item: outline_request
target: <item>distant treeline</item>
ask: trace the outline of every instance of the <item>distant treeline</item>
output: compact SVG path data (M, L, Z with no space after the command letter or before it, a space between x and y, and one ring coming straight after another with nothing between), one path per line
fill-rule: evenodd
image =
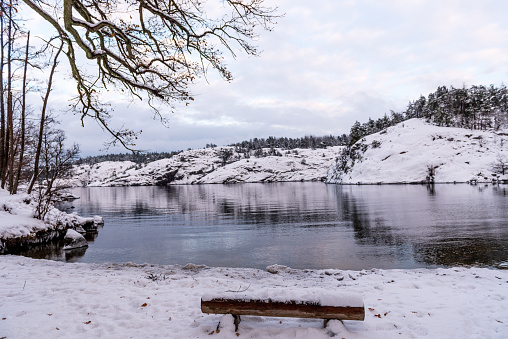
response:
M173 156L181 153L183 151L175 151L173 152L163 152L133 153L115 154L111 154L95 156L90 156L76 160L75 164L79 165L83 164L94 165L94 164L106 161L131 161L138 164L142 163L146 163L167 158L171 158Z
M499 88L492 85L488 87L481 85L477 86L457 88L441 86L434 93L430 93L427 97L421 96L418 100L410 102L405 112L397 113L392 111L390 116L385 116L377 120L370 119L365 123L361 124L357 121L350 129L350 146L365 136L381 131L400 122L413 118L424 118L429 122L439 126L456 127L481 130L506 128L508 124L508 91L505 85L501 85Z
M313 149L320 148L324 148L330 146L334 146L347 145L349 142L349 136L345 134L338 136L331 136L333 135L319 137L311 135L299 138L276 137L260 138L256 138L228 145L242 149L241 153L247 151L256 150L264 148L281 148L285 150L289 150L297 148Z
M337 136L332 135L317 137L312 135L299 138L276 137L256 138L231 144L237 153L243 153L247 158L253 150L255 156L279 155L275 148L287 150L298 148L307 148L316 149L331 146L352 145L363 137L383 130L411 118L425 118L428 122L441 126L486 130L491 129L497 130L508 126L508 90L504 84L499 87L481 85L477 86L457 88L442 86L426 97L422 96L409 104L406 110L402 112L391 111L390 115L385 114L382 118L376 120L370 119L364 123L357 122L351 127L349 135L344 134ZM145 163L171 157L183 151L163 152L117 154L88 157L77 160L76 164L93 164L104 161L131 161L137 163ZM205 148L218 147L214 144L207 144ZM267 148L271 148L271 152L263 152Z
M285 150L291 150L297 148L324 148L328 146L347 145L349 141L349 137L345 134L341 136L324 136L320 137L312 136L307 136L300 138L278 138L274 137L262 138L255 138L250 140L228 145L234 147L237 153L242 153L249 158L251 151L255 157L263 157L273 155L283 155L274 148L281 148ZM79 159L74 163L78 165L85 164L92 165L106 161L131 161L140 164L167 158L180 154L182 151L174 152L127 153L117 154L112 154L86 157ZM218 147L215 144L207 144L204 148L209 148ZM266 152L261 149L270 147L271 151Z

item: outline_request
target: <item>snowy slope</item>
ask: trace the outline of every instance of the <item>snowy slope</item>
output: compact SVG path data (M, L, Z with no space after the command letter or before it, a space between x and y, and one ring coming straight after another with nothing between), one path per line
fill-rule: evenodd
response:
M508 163L508 136L503 133L434 126L421 119L411 119L388 128L384 131L370 135L359 141L355 144L356 154L356 160L339 161L330 169L327 181L331 183L389 183L418 182L425 181L429 173L429 168L433 168L435 172L434 181L438 183L453 182L466 182L474 179L480 182L489 182L495 179L508 179L508 171L503 175L494 172L493 166L502 162Z
M25 203L29 201L29 196L20 194L14 195L10 195L8 191L0 188L0 239L5 239L15 237L25 236L42 230L46 230L48 227L43 221L35 219L33 216L34 210L32 205Z
M220 147L185 151L169 159L164 159L144 164L137 165L131 162L102 162L92 166L86 165L75 166L74 179L69 183L73 186L126 186L155 185L162 182L165 176L177 169L174 184L226 183L249 182L302 181L321 181L326 178L328 170L343 147L337 146L324 149L299 149L288 151L276 149L282 156L251 157L246 159L243 154L235 153L233 147ZM224 164L220 153L224 150L231 150L232 154L231 158Z

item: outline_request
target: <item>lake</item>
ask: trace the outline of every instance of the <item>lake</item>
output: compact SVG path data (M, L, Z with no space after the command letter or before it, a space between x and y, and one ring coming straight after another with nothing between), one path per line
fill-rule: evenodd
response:
M157 187L76 188L71 191L82 198L59 206L63 210L84 216L103 215L106 224L96 235L88 235L89 248L64 253L59 243L25 253L33 257L93 263L122 262L161 264L200 264L215 266L263 268L274 263L295 268L333 268L357 270L375 268L409 268L475 265L506 268L508 260L508 186L487 185L389 185L353 186L327 185L323 183L272 183L264 184L196 185Z

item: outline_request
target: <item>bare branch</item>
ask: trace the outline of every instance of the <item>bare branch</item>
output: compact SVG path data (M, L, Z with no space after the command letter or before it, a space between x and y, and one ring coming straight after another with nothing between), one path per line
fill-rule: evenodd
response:
M133 98L147 95L149 102L157 101L171 105L177 101L189 102L194 99L187 88L199 77L204 75L210 64L225 80L231 80L232 76L224 62L223 51L229 52L235 58L237 49L251 55L257 55L258 51L251 43L256 37L256 26L269 31L276 17L275 9L264 7L264 0L219 1L215 0L56 0L22 0L33 10L52 25L67 48L65 53L77 86L77 96L72 108L81 113L81 119L92 117L119 142L127 147L128 133L111 130L108 125L109 113L101 103L99 93L110 86L122 89ZM95 61L96 67L90 78L76 64L76 54L80 49L88 59ZM214 11L220 6L222 12L215 18L209 19L204 6L215 6Z

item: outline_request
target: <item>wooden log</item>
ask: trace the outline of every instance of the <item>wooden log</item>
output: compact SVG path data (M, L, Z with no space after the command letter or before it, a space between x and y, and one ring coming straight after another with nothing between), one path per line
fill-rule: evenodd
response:
M322 306L319 304L292 300L285 302L278 302L263 300L250 300L228 299L217 298L209 300L201 300L201 308L203 313L243 315L282 317L314 318L323 319L354 320L364 321L365 317L365 312L364 307L332 306Z

